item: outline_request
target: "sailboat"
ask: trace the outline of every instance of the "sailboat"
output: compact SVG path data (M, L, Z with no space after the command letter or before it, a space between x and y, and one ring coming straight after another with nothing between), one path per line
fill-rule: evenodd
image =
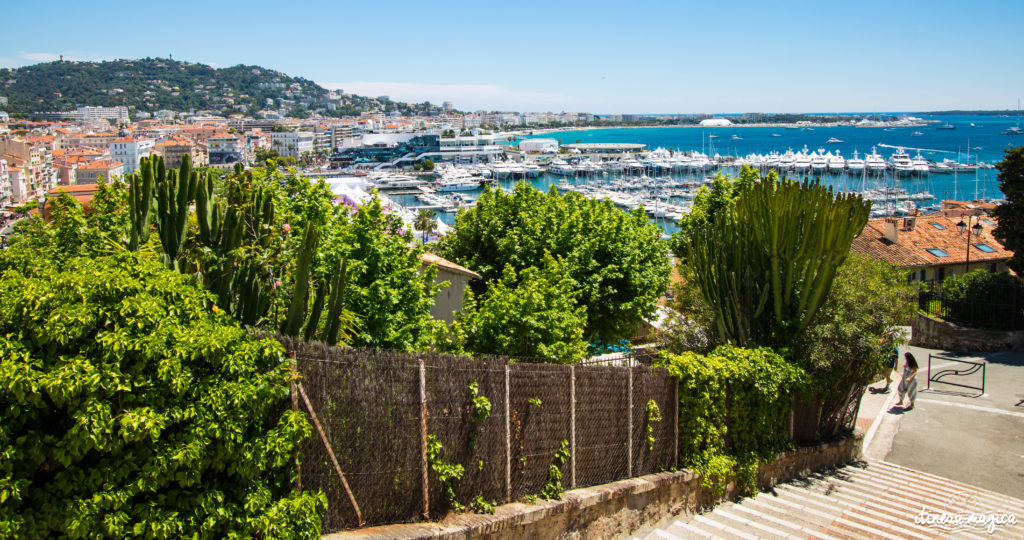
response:
M1021 110L1020 99L1018 99L1018 106L1017 125L1009 127L1005 131L1001 132L1001 135L1024 135L1024 131L1020 125L1020 112Z

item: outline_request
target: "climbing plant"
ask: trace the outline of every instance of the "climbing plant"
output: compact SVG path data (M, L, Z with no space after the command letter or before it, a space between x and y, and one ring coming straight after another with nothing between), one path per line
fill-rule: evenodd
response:
M745 349L723 344L706 356L695 353L663 354L655 364L665 367L670 375L679 380L679 465L692 468L701 473L707 486L724 485L724 479L751 466L755 468L759 460L770 460L790 444L786 424L793 398L803 387L807 375L802 369L787 362L778 354L766 348ZM753 484L743 484L743 488L751 489ZM740 475L749 480L752 475Z
M548 479L542 489L540 496L545 499L550 500L560 500L564 490L561 482L563 475L561 469L570 457L569 443L568 440L563 440L560 447L555 453L553 461L549 466Z

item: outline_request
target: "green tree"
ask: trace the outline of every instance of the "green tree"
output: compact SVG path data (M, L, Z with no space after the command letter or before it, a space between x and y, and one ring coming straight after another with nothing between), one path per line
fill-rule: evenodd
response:
M577 306L574 298L573 283L565 272L565 264L549 259L542 269L530 267L517 274L510 266L506 266L502 277L491 285L483 296L477 299L471 289L467 289L463 310L457 314L455 335L465 334L465 348L474 352L556 359L567 362L579 361L586 354L587 344L583 337L585 322L585 312L582 306Z
M0 457L0 536L33 538L56 537L319 537L320 516L326 503L322 494L294 490L296 444L311 433L304 416L287 408L289 366L277 342L253 339L231 319L211 309L214 299L189 277L166 269L149 255L123 252L113 256L71 257L60 267L39 256L26 265L24 244L0 254Z
M838 266L845 260L854 237L860 233L867 221L869 206L859 196L838 194L814 182L783 181L761 181L746 189L731 207L707 226L695 228L681 243L681 254L690 267L705 302L715 313L714 329L721 341L741 346L756 345L787 349L810 324L827 297Z
M631 213L622 212L607 201L591 201L578 194L559 195L554 187L546 194L520 182L510 193L486 188L474 208L459 211L454 228L438 244L441 255L479 273L484 280L473 284L475 293L482 294L490 283L502 278L506 267L511 267L517 274L529 267L542 268L548 255L564 262L567 273L575 284L574 290L577 303L586 309L587 321L585 337L611 341L631 337L640 322L655 311L657 301L665 292L670 271L667 247L661 239L661 230L649 222L642 210Z
M827 299L801 339L794 358L808 373L810 380L810 399L820 407L818 438L828 438L838 434L847 408L863 394L865 386L876 380L886 366L893 346L904 339L898 327L908 325L916 310L913 287L908 284L905 273L884 262L852 252L838 270Z
M423 243L426 243L429 236L432 233L437 229L436 212L428 209L420 209L417 213L414 223L414 227L422 233L422 239Z
M354 214L345 231L348 241L340 251L350 262L346 307L360 317L360 327L354 338L353 345L408 350L420 349L430 344L437 322L432 319L430 312L440 285L435 283L436 267L421 268L421 259L425 248L421 246L409 247L413 239L409 232L402 233L405 225L397 215L385 212L378 199L374 197L362 205Z
M422 166L423 170L428 171L433 171L435 167L435 165L434 161L428 158L423 160Z
M998 178L1000 185L1000 191L1005 195L1005 202L996 207L992 213L998 220L998 225L992 233L1006 248L1014 253L1008 264L1011 269L1019 275L1024 275L1024 146L1004 150L1004 159L995 166L999 171Z

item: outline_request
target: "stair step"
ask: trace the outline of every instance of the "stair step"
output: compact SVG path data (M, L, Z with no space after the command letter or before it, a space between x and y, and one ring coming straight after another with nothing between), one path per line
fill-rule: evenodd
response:
M820 531L820 526L815 523L804 520L778 507L770 506L770 502L760 502L755 499L748 499L741 505L736 506L735 510L749 516L751 520L756 519L780 530L788 531L791 536L804 537L814 534L823 535ZM819 536L823 540L834 540L830 538Z
M1024 501L1004 494L983 489L933 475L909 469L885 462L875 462L882 469L894 474L898 474L904 478L922 482L940 489L944 489L954 494L971 493L976 495L979 499L1004 506L1010 511L1024 512Z
M688 523L685 523L681 521L675 521L665 530L672 534L674 534L682 538L707 538L711 539L722 538L712 533Z

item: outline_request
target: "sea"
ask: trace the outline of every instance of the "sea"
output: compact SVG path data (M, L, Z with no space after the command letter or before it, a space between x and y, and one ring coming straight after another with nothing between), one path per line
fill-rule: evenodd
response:
M779 152L823 149L834 154L837 150L848 160L856 152L862 157L874 148L886 159L897 150L890 147L903 147L913 158L918 152L927 159L939 162L947 158L964 163L999 163L1006 149L1024 145L1024 135L1000 135L1008 128L1019 124L1016 116L917 116L929 122L925 125L898 127L812 126L808 128L741 126L706 128L693 127L607 128L537 134L526 138L554 138L563 143L643 143L647 150L662 148L683 152L700 151L711 156L716 155L741 157L752 153L765 154L774 151ZM857 191L883 187L900 187L911 193L930 192L937 202L946 199L962 200L1001 199L996 169L980 169L968 174L931 174L921 177L896 178L889 174L874 176L835 174L820 174L820 181L837 189ZM525 181L542 190L567 178L555 175L542 175L532 179L500 182L503 189L509 189L517 182ZM395 201L404 206L417 206L413 196L398 196ZM677 229L673 223L657 220L669 235ZM454 213L439 213L439 217L447 224L454 223ZM956 129L937 129L944 124L952 125ZM465 193L475 199L480 193L476 191ZM602 180L613 180L617 176L603 175ZM827 143L831 138L840 139L842 143ZM693 174L671 175L686 179ZM697 173L703 176L714 176L713 172Z

